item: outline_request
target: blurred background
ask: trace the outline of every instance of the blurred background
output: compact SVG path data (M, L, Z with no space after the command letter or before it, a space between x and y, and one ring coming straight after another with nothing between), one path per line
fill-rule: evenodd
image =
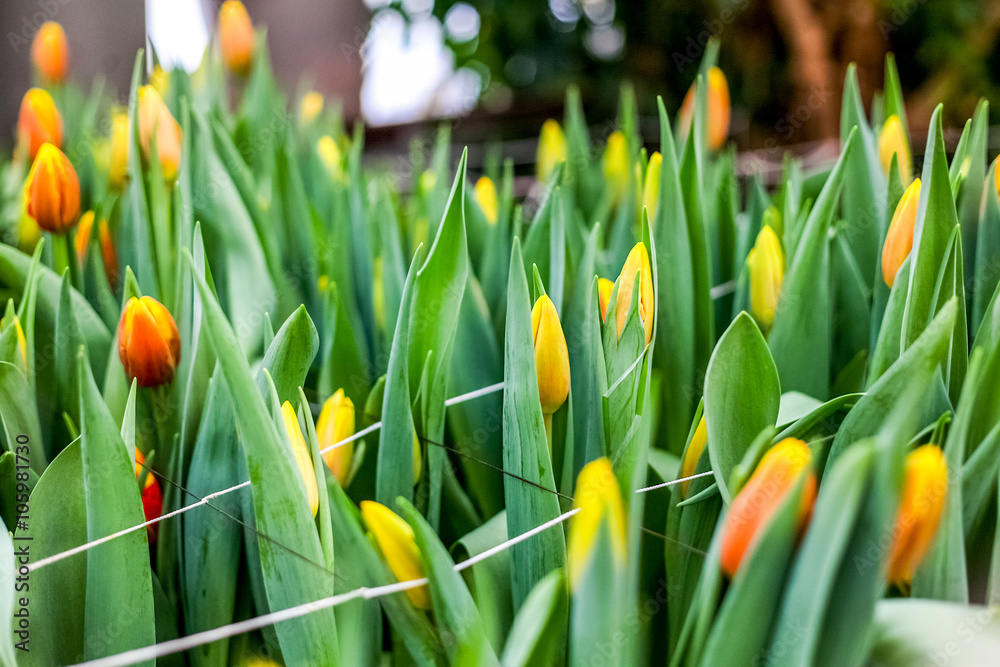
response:
M314 88L341 103L346 120L363 119L368 127L369 145L404 148L411 137L439 118L459 118L453 137L462 144L504 139L533 154L533 138L546 117L561 117L566 86L579 84L589 122L598 138L612 129L622 81L634 85L647 138L656 139L655 96L662 95L673 117L694 77L707 40L714 35L721 39L720 65L729 79L733 108L731 137L740 150L766 151L785 145L807 145L837 135L842 81L848 64L855 61L865 105L882 85L884 54L895 52L918 154L935 101L946 100L945 125L961 128L980 95L1000 100L1000 1L976 0L664 0L244 0L254 23L266 27L274 69L289 96ZM71 77L86 88L101 75L124 102L134 53L150 38L162 62L192 69L198 64L221 0L3 0L0 4L4 82L0 92L0 125L11 129L1 139L9 149L21 95L31 82L29 49L33 34L45 20L58 20L66 29L71 47Z

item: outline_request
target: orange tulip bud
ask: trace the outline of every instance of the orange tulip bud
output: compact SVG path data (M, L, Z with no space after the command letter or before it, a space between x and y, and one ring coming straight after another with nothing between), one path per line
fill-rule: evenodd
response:
M53 233L63 233L73 226L79 214L80 202L80 186L76 172L69 160L60 149L49 143L44 143L38 151L27 180L27 214L36 221L39 227Z
M731 117L731 104L728 84L725 76L720 68L713 66L708 73L708 146L713 150L717 150L723 146L728 135ZM680 125L682 134L686 135L691 126L696 92L696 84L692 84L682 104L680 112Z
M910 584L915 571L931 545L939 524L947 494L947 464L940 448L931 443L917 448L907 456L905 463L904 481L893 539L889 569L889 581L896 584Z
M115 111L112 115L110 156L108 173L109 187L114 190L120 190L124 187L127 177L127 165L129 150L129 124L127 112L121 111Z
M612 281L601 277L598 281L598 293L601 318L602 323L606 320L608 305L613 291L614 285Z
M181 129L155 88L149 85L140 87L138 95L138 117L140 142L144 161L148 163L152 149L152 142L156 140L156 147L164 180L170 183L176 180L180 160L181 142Z
M145 482L141 494L144 516L147 522L157 518L162 514L162 493L158 483L153 473L149 471L145 478ZM143 475L145 458L141 451L135 449L135 472L137 480ZM147 526L149 541L155 543L157 535L157 524Z
M32 88L27 91L22 99L17 125L18 143L27 152L29 160L34 160L41 145L47 142L57 147L61 146L62 142L63 127L61 116L50 94L46 90L39 88Z
M399 582L421 579L426 576L420 557L420 551L416 544L414 533L410 525L390 509L379 503L365 500L360 503L361 514L377 545L392 572ZM431 609L431 604L428 586L423 586L407 589L406 594L414 605L421 609Z
M703 415L685 452L680 471L680 478L685 480L680 483L680 490L682 498L686 498L690 480L686 479L694 475L707 442L707 425Z
M101 255L107 279L110 285L114 286L117 282L118 274L117 256L106 219L98 222L98 237ZM81 267L85 261L88 247L91 236L95 216L93 211L87 211L80 219L75 234L75 244L78 261Z
M130 298L123 311L118 330L118 344L119 356L128 378L137 380L140 387L152 387L170 382L180 359L180 337L174 320L169 312L161 303L149 296Z
M47 21L39 29L33 39L31 50L31 56L35 67L43 80L56 83L64 80L68 69L69 55L68 43L65 32L61 25L54 21Z
M250 17L244 5L238 0L226 0L222 5L219 11L219 36L223 60L227 67L234 72L241 75L246 75L251 67L254 50L254 28Z
M639 242L631 250L622 269L619 279L619 285L616 303L616 317L617 331L619 338L624 330L631 303L632 295L637 279L639 287L638 310L645 331L645 342L649 345L653 334L654 300L651 265L647 249L643 242Z
M316 425L319 447L321 451L344 440L355 433L355 408L350 398L344 395L343 389L338 389L324 404ZM322 455L331 472L342 486L346 486L349 481L354 450L354 443L350 442L324 452Z
M731 578L735 575L742 560L753 544L755 538L797 483L800 474L807 474L799 517L799 530L803 530L810 516L816 493L816 483L814 473L807 469L812 456L805 442L794 438L786 438L771 448L764 456L750 479L733 500L726 518L722 540L720 561L723 571Z
M882 272L884 281L889 287L893 286L896 274L903 263L910 253L912 248L915 224L920 195L921 182L919 178L913 181L903 194L893 215L884 244L882 254Z
M304 489L313 517L317 514L319 506L319 493L315 470L311 454L307 445L295 410L289 401L285 401L281 407L282 416L289 441L304 484Z
M91 232L95 216L94 211L86 211L80 218L75 234L74 242L77 255L78 262L81 266L85 260Z
M562 406L568 396L570 385L570 371L567 344L555 306L547 295L541 295L532 309L532 327L539 395L543 414L553 414Z

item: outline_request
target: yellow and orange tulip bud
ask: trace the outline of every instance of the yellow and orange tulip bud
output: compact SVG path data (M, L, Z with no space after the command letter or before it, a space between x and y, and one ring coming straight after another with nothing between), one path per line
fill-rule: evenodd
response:
M995 183L994 183L998 197L1000 197L1000 157L994 160L994 165Z
M156 141L156 148L164 180L171 184L176 180L180 161L181 143L181 128L172 115L156 89L151 84L140 87L138 95L138 117L140 142L144 161L148 162L151 156L153 142Z
M563 404L568 396L570 385L570 370L567 344L557 311L548 295L541 295L532 308L532 329L539 394L543 414L547 415L555 413Z
M110 285L115 285L118 277L118 267L117 256L108 224L106 220L99 220L98 225L98 238L100 250L105 272ZM75 245L78 263L82 266L86 258L87 251L93 228L95 216L93 211L88 211L81 216L75 234Z
M287 436L291 445L301 475L303 479L306 496L313 516L317 515L319 504L319 494L315 470L309 448L305 441L295 410L289 401L285 401L281 406L281 410Z
M916 570L934 539L940 520L948 490L947 464L940 448L931 443L917 448L906 457L903 486L895 529L888 574L890 582L902 585L910 583Z
M882 272L884 281L889 287L893 286L897 272L912 250L913 240L916 218L920 195L921 182L919 178L913 181L903 194L892 217L882 251Z
M581 580L593 552L602 525L606 525L611 540L612 550L616 564L624 568L626 552L625 531L626 526L624 506L618 483L609 458L603 457L586 464L580 471L574 496L574 508L580 511L570 519L567 553L570 584L574 586Z
M33 161L42 144L49 143L57 147L62 146L63 128L61 116L50 94L42 88L32 88L27 91L22 99L17 124L18 143L22 149L27 151L28 159Z
M599 305L602 323L606 321L608 307L614 287L614 283L610 280L601 277L598 281L598 291Z
M114 190L119 191L124 187L127 177L127 166L129 150L129 125L127 112L117 109L112 115L111 124L110 149L110 156L108 170L109 187Z
M33 39L31 50L31 56L34 66L44 81L56 83L63 81L67 73L69 61L69 54L68 41L64 30L60 24L54 21L47 21L39 29Z
M85 260L87 250L95 216L94 211L86 211L80 218L76 231L74 240L78 263L82 265Z
M638 306L638 312L645 331L645 344L649 344L652 338L654 313L654 294L650 261L648 252L644 243L639 241L632 249L626 259L619 278L619 285L616 303L616 317L617 333L620 338L626 324L633 293L637 280L639 289Z
M344 181L344 175L342 155L340 148L334 139L329 135L323 135L317 142L316 151L322 165L333 180L340 182Z
M726 77L720 68L713 66L708 73L708 145L710 149L717 150L723 146L728 135L731 117L731 105L730 94ZM692 122L696 91L696 84L692 84L682 104L680 112L680 125L682 134L686 135L690 128Z
M750 308L753 315L765 332L769 330L773 322L782 287L784 272L784 255L778 236L769 225L764 225L758 235L754 246L747 258L750 275Z
M650 156L646 171L643 192L643 199L642 204L647 209L647 213L651 224L655 219L659 203L662 160L662 156L659 152L655 152Z
M744 557L752 546L757 535L795 486L801 474L806 475L799 514L799 531L803 530L810 517L816 494L816 482L814 473L808 469L812 454L805 442L794 438L786 438L769 449L746 484L733 500L723 528L720 562L723 571L731 578L735 575Z
M149 296L138 298L133 297L126 303L118 328L118 346L119 356L129 380L135 379L141 387L154 387L170 382L180 359L180 340L175 321L169 312L161 303Z
M12 325L15 329L15 334L23 368L27 373L27 343L25 335L19 319L16 315L14 315ZM6 324L4 318L0 318L0 332L6 328Z
M39 148L28 177L26 186L27 200L26 213L34 219L40 228L55 234L64 233L74 225L79 215L80 203L80 186L76 172L66 155L53 144L45 143Z
M704 416L702 416L684 455L680 471L680 478L684 480L680 484L680 490L682 498L686 498L690 480L686 479L694 475L697 469L699 461L704 451L707 441L707 426Z
M627 140L623 132L616 130L609 135L602 158L602 170L605 181L614 201L618 200L624 193L628 187L629 171L629 160Z
M475 185L474 192L475 198L481 209L487 221L490 225L494 225L498 222L499 204L497 190L495 184L489 177L484 176L479 178Z
M145 482L141 491L141 497L145 520L150 521L161 516L163 503L161 490L154 474L150 470L145 478ZM145 458L141 451L136 448L135 453L135 472L137 480L143 475ZM156 541L157 533L157 524L147 526L149 541L152 543Z
M899 117L894 114L885 121L879 135L879 156L884 173L888 177L891 168L892 156L896 154L899 172L903 185L909 184L912 178L912 157L905 130Z
M321 115L324 105L324 98L322 94L316 91L309 91L302 96L299 106L299 122L301 126L306 126L311 124Z
M355 408L350 398L344 395L343 389L338 389L324 404L316 425L319 447L321 451L352 436L355 431ZM350 442L323 453L323 458L331 472L342 486L348 484L354 450L354 443Z
M536 158L537 177L540 182L545 183L550 179L558 163L565 161L567 157L567 146L565 137L562 129L558 122L552 119L548 119L542 124Z
M420 559L420 552L416 544L414 533L410 525L390 509L379 503L367 500L361 502L360 507L363 520L374 537L378 547L395 577L401 582L423 579L426 575ZM407 589L406 592L413 605L421 609L430 609L431 605L428 586L424 585L414 588Z
M245 75L249 72L253 59L255 35L251 19L244 5L238 0L226 0L219 9L219 37L223 61L230 70L241 75Z

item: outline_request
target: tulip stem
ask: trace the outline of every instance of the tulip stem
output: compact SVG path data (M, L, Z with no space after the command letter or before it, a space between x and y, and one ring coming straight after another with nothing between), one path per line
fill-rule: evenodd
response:
M544 413L543 416L547 442L550 456L550 461L553 454L553 448L552 444L553 440L553 413Z
M66 234L58 234L52 233L50 235L52 243L53 259L53 267L57 275L61 276L66 270L70 270L70 281L72 286L75 272L70 261L67 236Z

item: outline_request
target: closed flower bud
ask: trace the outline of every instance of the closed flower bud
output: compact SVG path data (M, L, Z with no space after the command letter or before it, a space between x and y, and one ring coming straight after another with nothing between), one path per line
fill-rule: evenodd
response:
M399 582L403 582L426 578L413 531L409 524L390 509L379 503L365 500L361 502L360 507L363 520L374 537L376 543L390 569ZM406 593L413 604L420 609L431 609L428 586L423 586L407 589Z
M55 234L63 233L74 225L79 215L80 203L80 184L75 170L66 155L57 147L49 143L45 143L39 148L27 180L27 214L34 219L40 228Z
M135 379L141 387L154 387L169 382L172 378L180 358L180 337L174 320L169 312L161 303L149 296L138 298L133 297L126 303L118 328L118 346L119 356L129 380Z
M680 482L680 490L682 498L686 498L690 480L686 479L694 475L707 442L707 427L704 415L700 420L684 455L680 471L680 478L685 481Z
M110 145L110 155L108 173L109 187L114 190L119 191L124 187L127 177L127 166L129 150L129 125L127 112L117 109L112 115Z
M816 493L816 482L813 472L807 469L812 456L805 442L794 438L787 438L769 449L746 484L733 500L723 528L720 562L723 571L731 578L735 575L741 562L753 544L756 537L795 486L801 474L806 474L799 516L799 531L804 528L810 516Z
M27 150L28 160L34 160L42 144L49 143L57 147L62 145L63 126L61 116L50 94L46 90L39 88L32 88L25 93L21 103L17 125L18 143L22 150Z
M319 116L322 112L324 105L324 98L322 94L316 91L309 91L302 96L299 106L299 122L301 126L306 126L312 124Z
M896 584L905 585L911 582L915 571L932 543L939 524L947 494L947 464L940 448L931 443L917 448L906 457L903 486L893 539L889 568L889 581Z
M118 273L117 255L110 232L107 221L102 219L98 224L98 237L100 252L105 272L109 285L113 286L117 283ZM85 261L91 235L93 228L95 216L93 211L88 211L81 216L75 234L75 245L78 263L82 266Z
M154 140L164 180L172 184L176 179L180 161L181 141L181 129L160 96L159 92L151 85L141 86L138 95L138 117L140 142L144 161L148 164L152 151L152 147Z
M652 272L648 252L644 243L639 241L632 249L626 259L619 278L619 284L616 303L616 317L617 333L620 338L626 324L632 299L633 291L637 284L639 289L638 304L638 313L644 328L645 336L645 344L649 344L652 338L654 313L654 293L652 279Z
M884 281L889 287L893 286L897 272L910 253L912 248L917 211L920 197L921 182L919 178L914 180L906 190L898 203L890 223L882 251L882 273Z
M313 516L316 516L319 505L319 494L315 470L313 466L312 457L303 435L296 412L289 401L285 401L281 406L281 410L287 436L291 444L294 456L304 483L305 493Z
M779 239L774 231L769 225L764 225L758 235L754 246L747 258L750 275L750 308L753 315L765 332L769 330L773 322L782 287L784 271L784 256Z
M491 178L484 176L478 179L474 190L475 198L481 209L487 221L490 225L495 225L498 220L499 204L497 190L495 185Z
M324 135L317 141L316 152L322 165L329 175L334 181L343 182L344 178L342 159L342 152L334 139L329 135Z
M655 220L659 202L662 159L662 155L658 152L654 152L649 159L644 182L642 205L647 209L647 213L651 224Z
M558 122L552 119L547 119L541 129L537 151L536 162L538 180L544 183L549 180L557 165L566 160L567 156L566 140L561 127Z
M148 471L141 493L141 497L145 520L147 522L158 518L162 513L162 493L153 471ZM136 448L135 453L135 472L137 480L142 477L144 470L145 456ZM155 543L157 535L157 523L147 527L149 542Z
M47 21L38 30L33 39L31 50L31 56L33 64L43 80L55 83L63 81L67 73L69 61L68 41L64 30L60 24L54 21Z
M27 373L27 343L25 335L19 319L15 314L12 325L15 329L15 334L22 364L23 370ZM5 330L7 325L4 318L0 318L0 331Z
M602 323L606 321L608 306L614 287L614 283L610 280L601 277L598 281L598 289L599 305Z
M717 150L723 146L728 135L730 125L731 111L730 94L726 77L720 68L713 66L708 73L708 145L710 149ZM696 91L696 84L692 84L682 104L680 112L680 125L682 134L686 135L690 129L693 115Z
M415 430L414 432L413 443L413 459L412 463L414 472L414 485L418 484L422 473L422 450L420 444L420 440Z
M616 130L609 135L602 158L602 170L607 188L611 194L613 201L617 201L624 193L628 186L629 172L629 161L627 139L621 131Z
M319 447L321 451L350 437L355 431L355 409L352 400L344 395L343 389L338 389L324 404L316 425ZM322 454L327 466L343 487L348 483L353 459L354 445L353 441L338 446Z
M568 395L570 384L570 370L567 344L555 306L547 295L541 295L532 308L532 329L539 394L543 414L553 414L562 406Z
M251 67L254 50L254 31L252 22L244 5L238 0L226 0L222 5L219 11L219 37L223 61L230 70L241 75L247 74Z
M905 131L900 118L894 114L886 120L879 134L879 157L885 176L889 175L893 155L896 154L899 173L903 185L909 184L912 177L912 158Z
M574 496L574 508L580 511L570 519L567 553L570 584L575 587L585 572L602 525L606 525L610 537L615 564L624 568L626 554L625 531L626 524L624 506L618 483L609 458L603 457L586 464L580 471Z

